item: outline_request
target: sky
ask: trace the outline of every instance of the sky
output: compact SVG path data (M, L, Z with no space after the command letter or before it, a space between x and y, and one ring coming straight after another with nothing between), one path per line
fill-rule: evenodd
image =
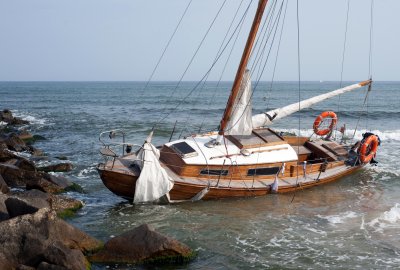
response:
M0 81L147 81L187 5L190 0L56 0L0 0ZM301 80L314 81L340 81L347 6L349 0L299 0ZM153 77L154 81L178 81L224 0L193 0L177 32ZM373 14L372 71L373 79L381 81L400 81L400 17L400 0L375 0ZM370 0L350 0L350 6L343 74L343 80L359 81L369 77L370 17ZM241 1L237 0L227 0L220 14L188 70L182 78L186 81L196 81L201 79L213 61L231 21ZM288 7L274 79L282 81L294 81L298 80L296 0L288 0ZM257 2L253 0L251 8L226 70L222 73L223 64L217 65L210 75L208 80L233 80ZM271 80L273 67L268 65L261 80ZM242 11L252 1L243 0Z

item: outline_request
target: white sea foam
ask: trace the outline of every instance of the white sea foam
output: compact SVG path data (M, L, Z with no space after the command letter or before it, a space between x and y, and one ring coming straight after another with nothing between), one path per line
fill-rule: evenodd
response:
M329 223L334 224L340 224L345 222L345 220L352 218L358 217L357 213L350 211L348 211L341 214L337 215L324 216L318 215L318 217L324 219L328 220Z
M362 135L366 132L371 132L377 135L378 135L382 142L383 141L387 141L391 140L400 141L400 130L385 130L387 131L373 130L369 131L365 130L357 130L353 139L358 140L362 139ZM307 136L309 137L314 134L314 133L313 129L301 129L300 132L301 137L302 136ZM299 130L297 129L276 129L279 131L287 132L296 134L297 135L299 134ZM346 132L346 136L352 138L354 133L354 130L347 130ZM341 138L341 135L338 137Z
M18 111L12 111L12 112L14 116L22 119L27 121L31 124L38 125L45 125L47 121L44 119L38 118L32 115L21 113Z
M96 171L96 168L94 167L90 167L86 168L80 171L77 176L80 178L87 178L88 176L88 174L90 174Z
M374 219L368 223L368 225L374 228L378 231L382 231L385 228L393 227L397 227L400 226L400 204L396 203L390 210L386 211L379 216L379 217Z

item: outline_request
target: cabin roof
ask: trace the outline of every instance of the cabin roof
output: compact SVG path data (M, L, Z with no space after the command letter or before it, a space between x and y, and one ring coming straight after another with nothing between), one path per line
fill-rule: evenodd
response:
M263 140L259 141L262 143L248 147L241 147L237 145L237 142L233 142L226 137L221 144L211 148L209 148L204 145L218 136L216 134L198 135L175 141L164 144L179 154L181 154L174 149L174 145L184 142L196 151L197 155L181 156L183 161L187 164L198 165L221 165L225 162L226 165L231 164L245 165L267 163L275 163L293 161L299 160L296 151L287 143L282 139L278 144L275 142L267 143ZM242 153L244 149L249 155L243 155ZM243 140L241 142L248 146Z

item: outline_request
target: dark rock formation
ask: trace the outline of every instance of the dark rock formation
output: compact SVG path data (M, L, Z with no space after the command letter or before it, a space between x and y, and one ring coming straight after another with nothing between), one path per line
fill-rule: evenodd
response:
M101 242L93 238L62 220L56 217L56 213L47 209L40 209L34 214L30 214L16 217L0 223L0 255L7 258L7 262L15 267L19 265L24 265L36 268L44 262L48 264L40 267L55 266L59 266L68 269L87 269L89 265L83 254L97 249L102 246ZM58 269L56 268L41 268L44 269Z
M13 116L11 111L9 109L5 109L2 111L0 111L0 121L6 122L7 124L12 125L16 125L29 124L29 122Z
M48 208L56 211L59 216L64 217L68 217L74 214L76 210L80 209L84 205L80 201L75 199L66 197L67 196L49 194L38 190L31 190L19 193L12 196L8 196L7 198L3 200L6 207L6 209L2 211L1 205L0 206L0 216L4 211L3 220L26 214L32 214L43 208ZM1 196L0 198L0 204L1 204Z
M58 193L62 192L70 187L75 185L64 177L61 177L48 174L47 173L21 169L15 165L11 164L4 163L0 163L0 173L3 177L6 183L10 187L18 187L30 189L38 189L45 192L52 193ZM31 169L28 164L29 163L24 163L26 168Z
M73 165L70 163L61 163L57 164L53 164L36 168L40 171L49 172L67 172L72 170L73 169Z
M9 218L9 216L6 205L5 204L5 200L7 200L8 196L0 193L0 222L4 220L10 219ZM4 269L2 268L0 267L0 269ZM0 260L1 261L1 258ZM1 263L0 264L1 266Z
M29 148L23 140L18 137L14 132L4 139L4 143L7 145L8 149L18 152L27 151L29 151Z
M163 235L155 231L146 224L145 224L112 239L107 242L102 250L90 257L89 260L93 262L108 263L132 263L132 264L151 261L159 261L178 262L188 260L194 255L190 248L174 239Z
M0 193L7 194L10 190L8 186L4 180L1 174L0 175Z

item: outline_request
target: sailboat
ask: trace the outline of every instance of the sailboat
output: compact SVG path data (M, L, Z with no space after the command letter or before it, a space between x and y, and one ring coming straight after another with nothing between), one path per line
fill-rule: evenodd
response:
M220 123L218 131L201 134L196 134L155 147L151 142L153 131L143 144L131 144L124 141L120 144L123 154L119 155L101 138L107 135L111 138L120 133L125 140L125 134L118 129L101 133L100 138L102 145L100 152L106 160L96 167L104 184L114 194L137 203L165 200L171 201L200 200L262 196L273 193L284 193L326 184L353 173L370 163L375 163L374 158L380 144L379 136L366 132L362 140L352 144L334 140L331 136L337 126L337 117L334 111L323 111L315 120L313 126L315 137L290 135L286 136L273 130L270 126L277 121L324 100L364 87L371 87L373 80L367 80L320 95L260 114L252 115L251 99L252 95L251 76L247 66L268 0L260 0L254 18L226 107Z

